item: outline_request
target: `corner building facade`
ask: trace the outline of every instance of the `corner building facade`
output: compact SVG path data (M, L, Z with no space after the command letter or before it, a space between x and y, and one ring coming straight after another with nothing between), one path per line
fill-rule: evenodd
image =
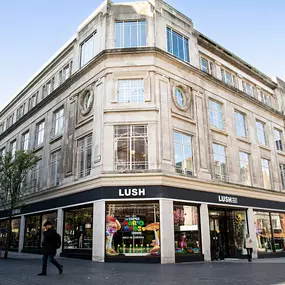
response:
M63 256L91 259L95 261L150 262L170 263L188 261L213 260L219 247L226 258L244 258L246 253L244 249L245 236L248 232L254 240L253 257L283 256L285 245L285 195L284 94L285 84L279 77L273 80L194 29L190 19L161 0L151 0L146 2L115 4L107 0L79 27L74 37L62 48L0 113L0 154L19 149L32 150L38 155L39 161L26 180L27 193L24 207L17 210L13 221L11 250L39 253L41 249L42 225L47 219L51 220L62 237L62 247L58 252ZM0 247L5 237L7 214L3 209L0 213Z

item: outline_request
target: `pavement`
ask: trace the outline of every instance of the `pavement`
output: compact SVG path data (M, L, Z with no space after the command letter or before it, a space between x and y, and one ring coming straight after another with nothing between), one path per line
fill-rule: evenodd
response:
M64 273L59 275L56 268L49 263L48 266L48 276L40 277L36 275L41 271L41 261L40 256L27 254L17 254L13 253L8 260L0 259L0 285L85 285L89 284L112 285L132 285L136 284L147 285L177 285L181 284L188 285L224 285L228 284L235 285L285 285L285 258L267 259L259 259L249 263L245 260L231 260L207 263L207 262L164 265L156 264L139 264L117 263L97 263L88 261L72 259L58 258L59 262L64 265Z

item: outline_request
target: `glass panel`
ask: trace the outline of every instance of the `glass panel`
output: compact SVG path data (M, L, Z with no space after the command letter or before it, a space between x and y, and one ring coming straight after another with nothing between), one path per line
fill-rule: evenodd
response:
M189 53L189 48L188 39L187 39L169 28L167 28L167 47L168 51L176 57L184 61L189 62L190 62Z
M256 125L258 138L258 142L264 145L266 145L265 129L265 128L264 124L258 121L256 121Z
M0 220L0 248L4 248L6 243L7 236L8 230L8 221L6 220Z
M64 249L91 249L92 247L93 229L92 231L93 225L93 207L85 207L87 208L72 209L65 211L64 232L64 243L63 245Z
M116 22L116 28L115 43L115 47L118 48L122 47L123 45L123 22Z
M261 159L262 168L263 180L264 188L269 189L271 189L271 182L270 173L269 160L265 159Z
M190 254L201 253L199 219L198 207L194 206L188 206L184 205L174 204L174 225L175 247L175 254Z
M170 28L167 28L167 48L169 53L173 53L172 44L172 32Z
M93 58L94 54L94 47L95 35L92 35L90 38L81 45L81 67L85 65L87 63Z
M111 256L125 256L129 257L134 256L156 256L160 255L160 234L159 211L159 206L155 203L143 203L139 204L106 204L106 255ZM125 189L125 195L132 189Z
M176 88L175 90L175 94L177 102L181 107L184 107L184 100L182 92L179 88Z
M36 215L34 216L28 216L26 219L25 239L24 244L25 247L34 248L40 248L41 244L41 225L40 223L41 217L40 215Z
M201 67L202 71L209 73L208 72L208 61L206 59L202 58L201 61Z
M251 180L249 156L250 155L244 152L239 152L240 162L240 171L241 183L245 184L246 185L251 185Z
M236 111L235 110L235 115L236 131L236 135L240 137L246 137L246 128L245 119L245 115L242 114Z
M275 249L277 252L285 250L285 214L283 213L271 213L272 226Z
M11 239L11 244L10 248L14 249L18 249L19 245L19 241L20 227L20 219L13 219L12 222Z
M246 250L244 249L246 234L248 233L246 216L246 212L244 211L234 211L230 212L233 223L233 236L234 244L230 244L229 247L229 251L231 251L231 247L234 247L236 255L239 256L242 254L246 254Z
M223 129L224 127L223 115L222 104L218 103L219 102L211 101L210 99L209 103L210 115L210 121L211 125L212 125L220 129Z
M265 252L272 252L273 250L272 243L272 239L271 226L269 214L268 212L255 212L254 215L254 220L256 231L257 243L258 247L258 251Z
M276 130L274 130L275 138L276 149L280 151L283 151L282 135L282 132L278 130L274 129Z

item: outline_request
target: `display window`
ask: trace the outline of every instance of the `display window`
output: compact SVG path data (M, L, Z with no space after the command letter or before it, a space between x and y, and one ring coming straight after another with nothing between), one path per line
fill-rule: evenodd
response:
M193 206L178 204L174 204L174 210L173 214L174 218L174 226L175 248L175 254L179 255L184 254L194 254L201 253L200 231L199 218L199 211L197 206Z
M121 204L106 204L106 256L147 257L156 256L160 256L160 231L159 208L159 203L145 203L131 204L123 203Z
M271 217L273 234L273 238L276 252L281 251L285 251L285 214L283 213L271 213Z
M271 228L270 213L268 212L255 212L254 215L254 220L256 232L258 251L263 252L271 252L273 251L272 234Z
M65 226L64 235L64 249L79 249L83 250L92 249L93 229L93 207L85 207L81 208L69 209L65 211L65 217L64 222Z
M20 219L17 218L12 220L11 229L11 234L10 249L18 249L19 243L20 224ZM8 232L8 220L0 220L0 248L5 246Z
M24 242L24 246L25 248L34 249L40 249L43 241L43 225L47 220L51 221L53 228L56 229L57 221L57 212L49 212L51 213L47 213L36 215L27 216L26 219L25 238Z

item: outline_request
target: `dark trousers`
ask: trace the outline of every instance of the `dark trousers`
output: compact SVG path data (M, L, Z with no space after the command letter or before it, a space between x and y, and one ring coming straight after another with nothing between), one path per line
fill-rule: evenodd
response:
M42 273L47 273L47 266L48 258L49 260L53 265L57 267L58 270L61 270L61 266L60 265L54 258L55 255L51 255L45 254L42 256Z
M252 259L252 253L253 249L251 248L247 248L247 253L248 261L251 261Z

